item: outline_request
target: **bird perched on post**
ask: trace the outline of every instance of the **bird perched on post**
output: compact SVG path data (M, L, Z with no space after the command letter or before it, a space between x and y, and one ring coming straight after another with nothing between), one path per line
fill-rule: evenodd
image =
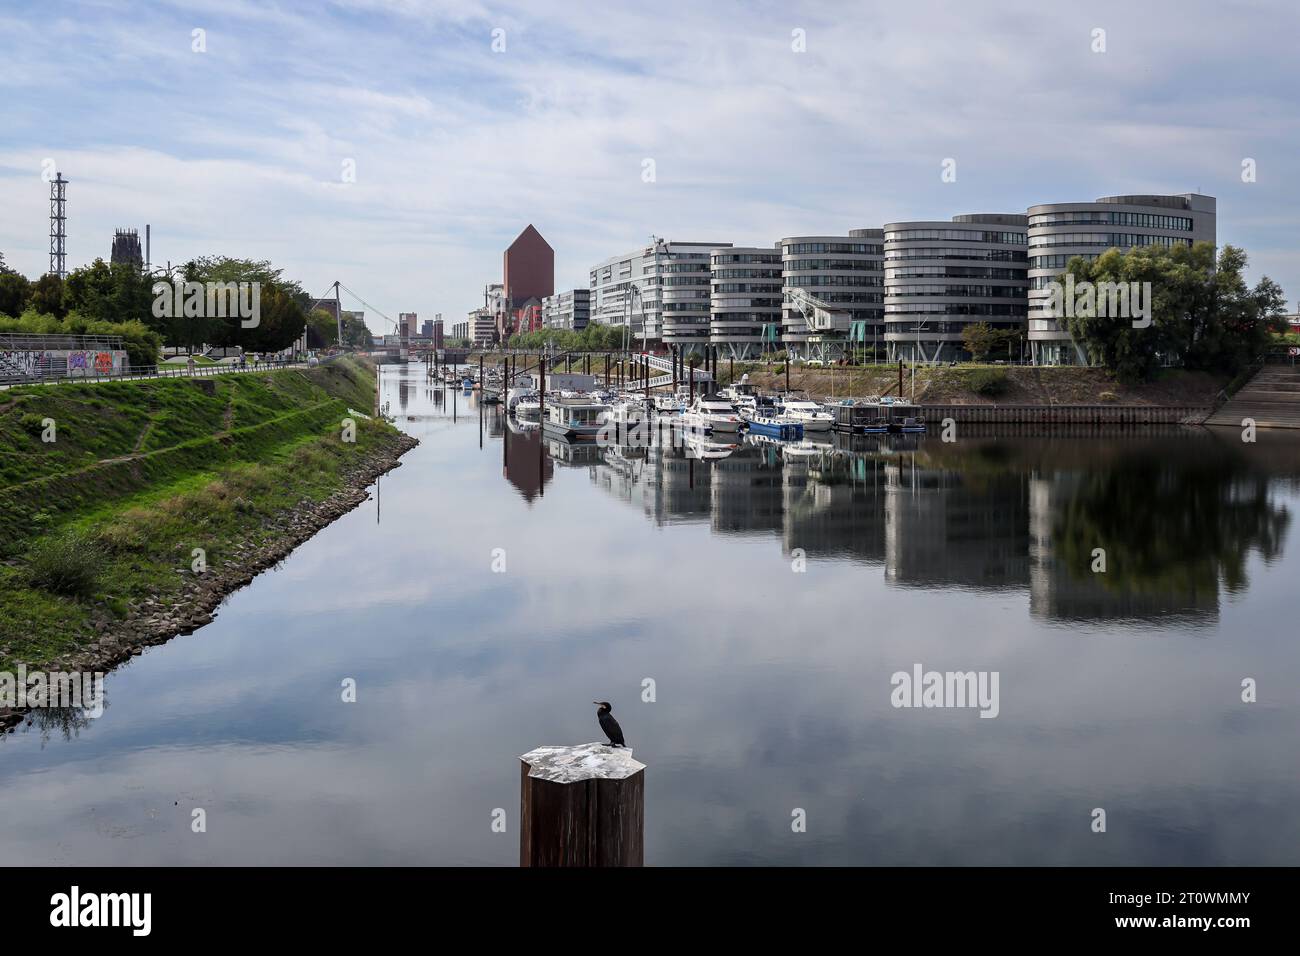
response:
M612 715L612 708L610 702L592 701L598 708L598 721L604 733L609 737L611 747L624 747L625 743L622 730L616 719Z

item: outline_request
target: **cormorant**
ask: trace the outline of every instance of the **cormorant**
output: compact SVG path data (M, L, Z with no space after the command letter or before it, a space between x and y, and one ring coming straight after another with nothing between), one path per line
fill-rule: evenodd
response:
M612 708L609 702L593 701L598 707L598 720L603 732L610 738L610 746L617 747L624 747L625 743L622 730L616 719L612 715Z

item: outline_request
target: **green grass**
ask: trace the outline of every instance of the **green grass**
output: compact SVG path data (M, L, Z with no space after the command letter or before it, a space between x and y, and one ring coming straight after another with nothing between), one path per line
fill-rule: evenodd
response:
M339 489L358 456L395 442L399 433L383 422L358 420L355 444L342 442L340 425L348 407L368 409L374 385L373 372L356 361L306 369L194 380L132 382L28 389L23 405L0 410L0 435L36 460L10 464L0 488L0 548L9 560L0 565L0 668L20 660L36 666L83 644L96 633L96 623L125 617L129 603L156 594L163 601L179 592L197 548L204 549L209 569L219 567L236 542L263 543L278 533L272 523L302 500L320 501ZM22 446L22 418L34 402L43 413L54 407L78 439L74 448ZM92 560L79 562L78 550Z

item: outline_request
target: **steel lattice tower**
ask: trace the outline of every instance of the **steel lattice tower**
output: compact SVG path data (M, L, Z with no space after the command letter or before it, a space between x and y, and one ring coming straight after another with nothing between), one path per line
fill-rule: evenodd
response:
M61 173L56 172L56 177L50 184L50 253L49 272L57 275L61 279L66 279L66 188L68 181L62 178Z

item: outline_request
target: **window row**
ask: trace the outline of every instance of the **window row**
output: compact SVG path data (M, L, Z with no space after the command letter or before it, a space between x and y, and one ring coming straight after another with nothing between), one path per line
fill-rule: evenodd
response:
M911 229L886 232L885 236L886 244L897 242L921 240L935 240L1013 244L1025 244L1027 240L1027 233L1004 231L982 231L967 229Z
M1193 227L1193 219L1186 217L1140 213L1105 211L1068 211L1029 216L1029 227L1052 225L1068 225L1105 224L1191 231Z

